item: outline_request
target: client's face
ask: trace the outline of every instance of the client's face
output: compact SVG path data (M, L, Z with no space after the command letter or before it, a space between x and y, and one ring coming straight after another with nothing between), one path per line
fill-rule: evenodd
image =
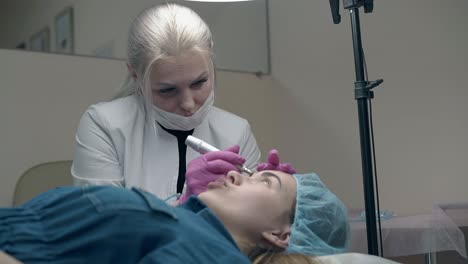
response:
M230 230L235 229L246 235L259 234L257 233L272 229L285 224L289 224L289 218L296 196L296 186L295 179L292 175L277 171L264 171L258 172L249 177L244 176L235 171L231 171L223 178L209 184L207 191L198 196L207 204Z

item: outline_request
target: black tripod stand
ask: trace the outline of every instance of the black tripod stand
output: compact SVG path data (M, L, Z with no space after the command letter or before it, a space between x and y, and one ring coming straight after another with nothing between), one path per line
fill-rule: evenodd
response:
M356 80L355 85L355 98L358 104L359 127L360 131L361 154L365 202L366 222L367 231L368 253L372 255L379 255L377 235L376 218L376 202L374 198L374 187L373 166L370 130L369 104L374 95L371 89L382 83L382 79L375 81L367 81L364 71L364 60L361 37L359 13L359 7L364 7L365 14L373 11L373 0L343 0L343 4L344 8L349 10L351 18ZM340 23L341 19L339 12L339 0L329 0L332 13L333 20L335 24Z

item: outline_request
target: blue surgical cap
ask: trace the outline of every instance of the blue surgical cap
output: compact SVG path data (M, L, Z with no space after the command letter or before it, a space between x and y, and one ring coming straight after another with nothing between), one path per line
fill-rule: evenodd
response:
M287 251L289 253L297 253L316 256L342 253L348 250L349 238L349 225L346 207L321 181L317 174L313 173L307 174L293 174L296 180L297 188L296 205L294 221L291 230L291 234Z

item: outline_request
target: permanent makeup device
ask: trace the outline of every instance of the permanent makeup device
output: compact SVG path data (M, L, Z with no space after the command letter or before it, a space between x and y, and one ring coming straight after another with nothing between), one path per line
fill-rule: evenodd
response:
M185 142L185 144L201 154L206 154L204 153L215 151L219 151L219 149L215 148L215 147L205 142L204 141L192 136L188 136ZM253 171L248 168L244 166L238 166L241 172L247 173L250 177L253 173Z

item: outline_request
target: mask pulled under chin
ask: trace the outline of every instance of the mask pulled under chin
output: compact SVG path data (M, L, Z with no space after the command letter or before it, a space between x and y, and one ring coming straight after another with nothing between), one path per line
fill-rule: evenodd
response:
M214 93L215 92L211 91L210 95L200 109L197 110L193 115L189 116L184 116L168 112L161 109L153 105L153 115L155 120L161 125L165 128L173 130L181 130L186 131L191 130L195 128L201 124L208 114L213 104L214 100Z

